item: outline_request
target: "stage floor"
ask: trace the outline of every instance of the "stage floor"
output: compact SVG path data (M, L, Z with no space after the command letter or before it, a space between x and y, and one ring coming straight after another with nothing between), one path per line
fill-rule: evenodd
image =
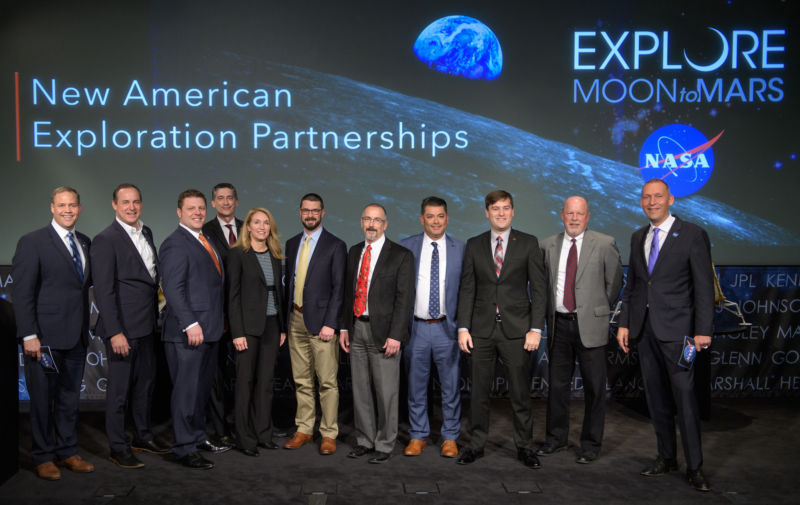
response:
M511 434L510 402L493 399L490 439L483 459L465 467L438 455L438 434L421 456L410 458L401 454L407 439L407 424L402 423L400 439L389 462L379 466L346 457L352 443L350 419L343 419L337 454L320 457L314 445L295 450L262 451L257 459L234 451L208 457L216 463L215 469L204 471L184 469L169 458L146 454L139 457L147 466L137 470L122 470L109 462L101 412L82 412L79 428L80 454L97 466L94 474L75 474L65 470L61 481L47 482L37 478L31 466L28 415L21 415L20 472L0 487L0 504L77 504L102 503L195 504L202 503L245 504L384 504L397 503L420 504L614 504L762 504L797 503L797 455L800 450L800 403L796 400L740 399L713 401L710 421L703 423L704 469L714 491L707 493L695 492L686 482L681 455L681 471L654 478L639 476L640 469L656 455L654 434L640 402L609 401L602 457L590 465L575 464L574 444L578 441L583 406L580 400L573 401L570 449L541 459L543 468L531 471L518 462ZM544 440L545 400L532 400L534 411L534 440L538 443ZM170 423L156 425L156 438L171 441Z

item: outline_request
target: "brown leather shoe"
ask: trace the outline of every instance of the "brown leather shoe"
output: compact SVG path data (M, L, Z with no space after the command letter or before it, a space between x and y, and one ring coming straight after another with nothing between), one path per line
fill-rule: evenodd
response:
M416 439L411 439L409 443L406 447L404 451L404 456L419 456L424 448L426 447L426 443L424 440Z
M454 440L445 440L442 444L440 453L442 457L453 458L457 457L458 453L458 449L457 444Z
M304 445L312 442L313 436L306 434L297 431L291 439L285 443L283 447L286 449L298 449Z
M47 462L43 463L36 466L36 472L39 478L52 481L61 479L61 473L54 463L50 461Z
M81 456L76 454L64 460L57 462L57 466L65 467L69 469L74 472L83 473L88 473L92 472L96 469L93 464L86 461Z
M335 453L337 448L336 445L336 440L332 438L327 437L323 437L320 446L319 453L322 455L330 455Z

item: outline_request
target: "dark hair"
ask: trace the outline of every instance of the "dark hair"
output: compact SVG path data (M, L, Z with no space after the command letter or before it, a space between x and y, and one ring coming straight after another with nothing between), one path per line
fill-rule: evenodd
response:
M78 204L80 204L80 196L77 190L73 188L66 186L59 186L52 191L51 196L51 203L54 203L55 197L58 194L66 192L70 192L76 195Z
M136 185L129 183L122 183L115 188L112 195L113 202L117 203L118 192L123 189L134 189L138 192L140 201L142 198L142 194L140 189Z
M510 202L512 210L514 206L513 200L513 196L506 191L497 189L493 191L486 195L485 200L485 208L488 209L492 205L498 201L508 199Z
M198 190L194 189L188 189L179 194L178 201L178 209L182 208L182 204L186 198L194 197L198 197L203 199L205 204L207 205L207 200L203 193Z
M439 197L434 196L430 196L422 200L421 207L421 215L424 215L426 207L430 206L437 207L444 207L445 213L447 213L447 204L445 200Z
M302 207L302 202L305 201L319 202L321 206L322 209L324 209L324 204L323 200L321 196L315 193L308 193L302 197L300 201Z
M370 207L377 207L381 209L384 213L384 215L388 217L388 214L384 206L378 203L371 203L367 205L366 205L362 211L365 210Z
M234 198L238 200L238 195L235 187L230 183L220 183L216 185L215 185L212 190L212 199L215 198L216 194L219 189L229 189L233 191L234 197Z

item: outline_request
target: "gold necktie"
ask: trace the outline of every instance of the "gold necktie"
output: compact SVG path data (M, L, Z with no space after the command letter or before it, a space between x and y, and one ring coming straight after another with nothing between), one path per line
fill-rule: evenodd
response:
M306 235L303 244L301 248L297 266L295 284L295 292L294 303L301 308L303 304L303 291L308 267L310 247L310 236Z

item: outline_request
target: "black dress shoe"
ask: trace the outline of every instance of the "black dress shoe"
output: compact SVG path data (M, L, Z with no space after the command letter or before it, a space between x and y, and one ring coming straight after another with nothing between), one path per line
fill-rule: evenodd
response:
M241 447L237 449L244 454L251 457L258 457L260 454L257 448L249 449Z
M576 459L576 463L581 464L588 464L594 461L598 458L598 454L593 451L585 451L580 453Z
M210 440L206 440L197 446L197 448L209 452L217 454L225 452L231 449L233 447L229 445L216 445L209 441Z
M696 469L698 470L687 470L687 477L690 484L697 490L703 492L707 492L711 491L711 487L704 474L701 468Z
M477 450L470 448L465 448L459 456L457 460L457 464L462 465L471 464L476 460L484 456L484 450L482 449Z
M112 451L110 455L109 460L121 468L130 469L137 469L146 466L129 450L121 452L116 452Z
M664 459L659 455L653 462L641 471L641 475L648 476L659 476L671 471L677 470L678 468L677 460L673 459Z
M356 445L347 455L348 458L359 458L374 450L361 445Z
M541 466L540 462L534 451L532 449L524 448L518 448L518 459L523 462L526 467L534 469L539 469Z
M131 449L135 452L146 452L154 454L165 454L171 452L171 449L168 447L160 444L154 440L150 440L148 441L134 441L131 445Z
M391 452L385 452L375 451L374 456L369 459L367 463L375 464L379 464L384 463L389 460L391 456Z
M539 456L545 456L553 454L557 452L565 450L567 448L567 444L557 445L554 443L546 443L536 449L535 454Z
M179 463L188 468L195 469L210 469L214 467L214 464L210 461L206 459L196 452L190 453L178 459Z
M275 450L279 449L279 446L271 440L267 441L261 442L258 443L258 447L259 447L270 450Z

